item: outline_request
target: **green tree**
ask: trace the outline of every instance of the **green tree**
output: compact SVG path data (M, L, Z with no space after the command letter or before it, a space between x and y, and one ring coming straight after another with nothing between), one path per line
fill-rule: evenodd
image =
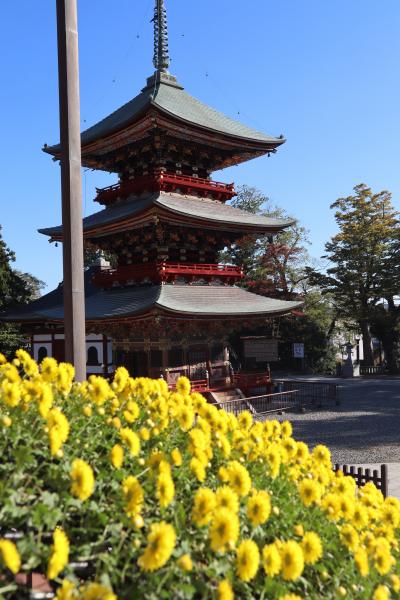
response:
M335 219L340 231L326 244L326 254L323 258L327 259L330 265L324 273L319 273L315 270L309 271L310 279L333 298L340 320L357 323L363 338L364 361L371 366L374 361L372 346L371 327L375 318L383 311L380 307L384 298L389 298L393 304L399 277L399 253L396 249L399 227L398 216L391 203L391 195L387 190L375 194L364 184L355 186L353 195L336 200L331 206L335 211Z
M305 352L304 367L315 373L335 373L336 367L336 357L339 349L332 339L336 315L334 306L330 298L324 295L317 289L309 288L304 296L304 303L301 316L282 318L280 329L281 340L280 345L280 358L283 366L287 368L298 367L297 360L293 358L293 343L300 342L304 343Z
M15 254L8 248L1 235L1 225L0 228L0 313L11 308L14 308L35 299L40 296L40 292L45 284L28 273L22 273L17 270L12 268L12 264L15 260ZM19 326L15 324L0 323L0 351L9 356L20 346L26 345L26 339Z

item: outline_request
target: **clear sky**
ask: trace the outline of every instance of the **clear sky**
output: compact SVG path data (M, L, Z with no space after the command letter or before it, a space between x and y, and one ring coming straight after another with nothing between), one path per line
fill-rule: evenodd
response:
M351 194L353 186L363 181L375 190L391 189L396 207L400 209L399 159L400 155L400 0L198 0L165 0L168 8L172 71L190 94L246 124L272 135L284 134L288 142L269 158L264 157L217 174L216 179L257 186L310 230L312 256L319 257L327 240L336 230L330 205L337 197ZM0 37L1 68L0 109L1 226L4 239L17 255L16 266L44 280L50 290L62 279L61 248L54 248L36 229L61 223L59 168L40 147L59 141L55 0L1 0L2 33ZM79 14L82 128L87 128L136 95L152 72L152 15L154 0L78 0ZM86 171L83 178L84 215L99 209L92 201L97 187L115 182L113 177L105 173Z

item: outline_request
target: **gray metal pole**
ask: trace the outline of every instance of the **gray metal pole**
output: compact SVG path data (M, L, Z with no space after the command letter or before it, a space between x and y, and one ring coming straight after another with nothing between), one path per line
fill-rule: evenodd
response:
M65 359L74 365L77 381L83 381L86 377L85 305L84 288L82 207L81 154L78 43L77 20L77 0L57 0L58 57L61 155L62 220L63 226L63 260Z

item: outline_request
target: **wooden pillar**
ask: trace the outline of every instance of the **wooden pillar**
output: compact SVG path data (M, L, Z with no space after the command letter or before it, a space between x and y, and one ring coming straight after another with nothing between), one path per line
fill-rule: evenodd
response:
M65 354L66 361L71 362L75 368L75 376L78 381L86 380L85 298L84 293L82 205L81 163L80 114L78 48L77 13L77 0L57 0L58 63L59 75L59 100L60 122L61 161L62 214L63 236L63 275Z

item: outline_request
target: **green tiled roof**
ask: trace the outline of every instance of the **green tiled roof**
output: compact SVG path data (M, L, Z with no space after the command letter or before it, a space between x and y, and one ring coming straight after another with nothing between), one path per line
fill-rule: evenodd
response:
M152 106L181 120L215 132L259 143L276 146L281 144L285 141L283 137L279 138L270 136L250 128L214 109L204 104L190 95L170 76L159 74L161 79L151 83L151 77L147 86L140 94L104 119L88 129L81 134L81 141L83 147L97 140L119 131L137 120L146 110ZM43 148L50 154L57 154L60 149L60 145Z
M85 290L86 304L86 318L89 322L107 318L112 319L143 314L154 308L160 308L163 312L176 313L190 317L200 316L209 317L265 317L285 314L301 306L301 302L292 302L263 297L234 286L186 285L161 285L135 286L104 290L94 287L87 273ZM64 319L63 298L63 289L61 284L57 289L20 309L0 314L0 321L37 322L60 322Z
M140 214L152 207L159 207L167 210L173 214L186 215L200 220L204 220L205 226L215 224L231 226L237 225L239 229L243 226L251 228L256 232L270 232L279 231L295 222L291 219L287 220L267 217L253 214L214 200L164 192L155 192L143 197L130 199L122 203L116 204L83 219L83 226L84 232L130 218ZM62 226L52 227L53 228L40 229L39 232L50 237L60 238L62 234Z

